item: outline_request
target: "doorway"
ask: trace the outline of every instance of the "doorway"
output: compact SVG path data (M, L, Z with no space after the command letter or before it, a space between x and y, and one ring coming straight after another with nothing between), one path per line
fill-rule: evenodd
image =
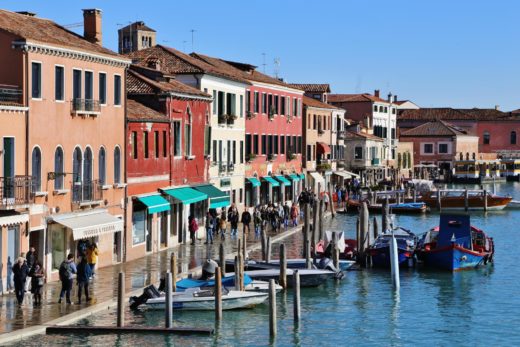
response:
M45 254L44 245L44 231L42 228L41 230L31 231L29 234L29 244L30 248L31 246L35 248L36 252L36 259L42 263L43 265L43 258Z
M121 261L121 253L122 255L121 248L122 243L121 240L121 232L119 231L112 234L114 235L113 240L113 262L116 263L120 263Z

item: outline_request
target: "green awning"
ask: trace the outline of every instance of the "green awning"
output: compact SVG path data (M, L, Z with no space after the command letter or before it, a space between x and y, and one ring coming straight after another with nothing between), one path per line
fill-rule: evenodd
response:
M256 177L247 177L247 179L253 186L254 187L258 187L262 184L261 183Z
M210 202L210 208L215 208L226 207L230 205L230 200L229 196L225 196L227 197L215 198L211 199Z
M296 181L294 182L300 181L300 176L297 174L289 174L289 178L294 181Z
M210 198L210 208L215 208L229 206L230 204L230 197L224 192L219 189L213 185L208 184L206 185L194 186L193 189L205 194Z
M205 194L189 187L183 187L185 188L180 188L164 190L165 193L180 201L184 204L189 204L194 203L208 199L207 193Z
M305 174L304 173L300 173L299 176L301 179L301 180L305 180Z
M269 176L263 176L265 177L261 177L266 181L268 182L274 187L278 187L280 185L278 181L277 181L273 178Z
M152 195L148 196L138 197L136 198L145 205L146 205L148 210L148 214L152 214L160 212L162 212L170 210L170 204L168 200L159 195Z
M291 182L288 180L283 176L278 175L274 177L276 178L276 179L286 186L291 186Z

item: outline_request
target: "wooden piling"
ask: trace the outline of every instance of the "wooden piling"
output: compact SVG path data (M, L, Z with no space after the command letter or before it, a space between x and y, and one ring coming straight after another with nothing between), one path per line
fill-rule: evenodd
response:
M172 252L170 260L170 271L172 275L172 292L176 292L177 272L177 261L175 252Z
M487 190L485 190L483 191L484 197L484 211L487 211L488 209L488 195Z
M361 246L360 243L361 238L360 221L360 215L358 215L356 222L356 239L357 243L356 244L358 254L360 251Z
M469 202L468 189L466 188L464 192L464 205L465 211L468 211L469 206Z
M293 270L293 281L294 301L293 314L295 323L299 322L301 316L300 301L300 276L298 270Z
M363 202L362 209L362 218L360 222L362 241L362 253L366 252L365 251L368 247L369 225L369 216L368 207L366 203L367 202Z
M374 215L373 222L373 233L374 241L379 235L379 234L377 218Z
M319 207L319 226L318 224L319 230L318 228L319 232L318 241L323 240L324 238L323 216L324 214L324 201L322 200L320 200ZM316 244L316 241L315 242Z
M118 290L117 311L117 327L120 327L119 328L124 326L124 306L125 284L125 276L124 272L120 272L118 278Z
M270 336L272 337L276 336L277 332L277 319L276 296L275 283L274 279L270 279L269 282L269 313L270 311L269 320Z
M310 246L310 239L306 240L306 252L305 256L306 262L306 268L308 269L312 269L312 259L310 255L311 251Z
M438 190L437 195L437 203L438 211L441 212L442 210L442 191L440 190Z
M226 266L225 253L224 249L224 245L222 242L219 247L219 260L221 271L222 278L226 276L226 272L225 270Z
M314 200L312 204L313 220L312 227L312 231L310 237L311 241L311 245L315 243L316 237L318 231L319 219L320 217L318 211L318 201Z
M219 322L222 318L222 282L221 267L217 267L216 269L215 276L215 320Z
M173 303L172 292L173 294L172 287L173 289L172 282L172 273L167 271L166 276L166 282L165 305L165 328L172 328L173 326Z
M414 187L412 190L413 198L413 202L416 203L417 199L416 191Z
M392 281L394 288L394 289L399 290L400 286L399 269L398 252L397 243L395 237L392 232L392 236L390 242L390 255L391 269Z
M303 253L305 256L306 252L306 248L305 250L306 244L306 240L310 239L309 238L310 230L310 208L309 204L311 203L306 203L304 206L304 228L303 233L304 231L303 244Z
M240 274L239 275L240 270L240 266L238 256L239 255L235 256L234 264L235 272L235 290L240 290L240 278L239 280Z
M333 246L331 250L332 250L332 255L334 267L338 270L339 270L339 255L338 240L337 233L335 232L332 233Z
M389 227L388 223L389 203L388 199L387 197L384 201L383 199L382 212L382 233L386 233L388 231Z
M267 240L266 255L266 262L269 263L271 262L271 246L272 248L271 241L271 236L268 236Z
M267 243L266 245L267 240L265 231L263 227L261 229L261 240L262 256L262 260L265 261L266 261Z
M331 215L333 219L335 216L335 209L333 200L333 196L332 191L333 193L332 186L331 182L329 182L328 185L329 201L331 202L329 203L331 210Z
M286 255L285 246L282 242L282 244L280 244L280 265L279 284L285 289L287 289L287 275L286 277L287 271L287 262Z
M244 265L245 267L245 263L247 260L247 251L246 253L247 247L247 235L244 229L243 236L243 240L242 249L243 257L242 257Z

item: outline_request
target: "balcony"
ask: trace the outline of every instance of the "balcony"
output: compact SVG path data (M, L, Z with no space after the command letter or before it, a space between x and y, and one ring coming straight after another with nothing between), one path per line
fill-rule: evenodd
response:
M28 205L34 202L34 195L32 191L32 177L28 176L15 176L13 177L0 177L0 210L14 209L17 207Z
M79 207L91 205L100 204L103 200L102 191L102 186L98 180L94 180L86 182L74 182L72 185L72 203L81 206Z
M277 159L277 154L267 154L267 160L269 161L273 161Z
M16 86L15 86L0 84L0 104L11 105L15 105L19 106L19 105L23 104L23 96L22 89L21 89Z
M246 117L247 119L251 119L255 118L257 114L252 112L253 111L246 111Z
M235 121L238 117L237 116L233 114L229 114L228 116L227 114L227 122L226 122L228 126L233 126L235 123Z
M286 159L287 161L291 161L295 159L296 159L296 155L292 153L287 153L286 155Z
M230 163L224 162L217 162L216 165L218 165L219 173L221 175L232 174L234 171L234 166L235 164L231 162Z
M89 115L96 116L100 114L101 110L99 100L87 99L74 99L72 103L72 115Z

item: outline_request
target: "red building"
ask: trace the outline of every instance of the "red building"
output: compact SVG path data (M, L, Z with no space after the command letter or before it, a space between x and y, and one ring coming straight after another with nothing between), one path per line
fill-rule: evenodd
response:
M142 67L133 66L128 70L127 83L128 104L127 113L127 171L128 193L127 224L132 230L132 237L127 239L127 261L186 241L188 215L194 215L202 221L208 200L207 187L209 162L206 158L208 153L208 140L206 136L209 110L211 99L210 95L176 81L173 77L156 70Z

